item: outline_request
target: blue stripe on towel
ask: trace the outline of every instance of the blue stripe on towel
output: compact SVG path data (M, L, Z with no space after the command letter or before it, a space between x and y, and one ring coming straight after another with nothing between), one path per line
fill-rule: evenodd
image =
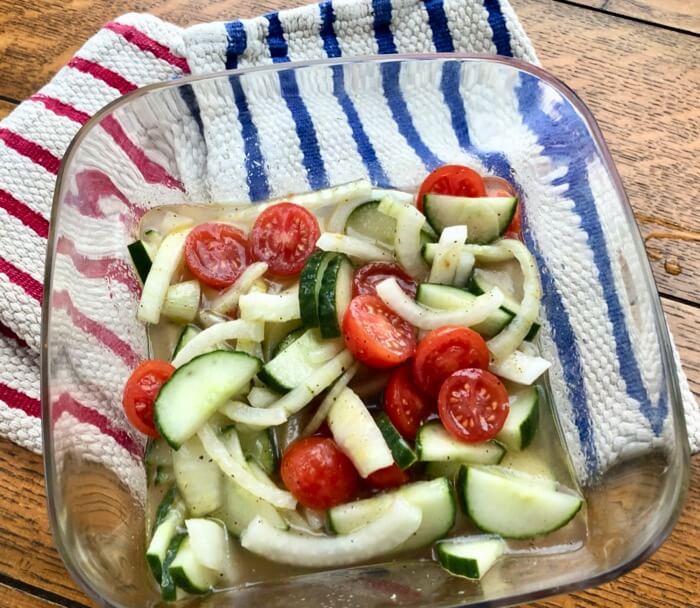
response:
M628 396L638 402L642 413L648 420L653 431L658 435L662 430L668 407L664 394L654 406L644 385L641 372L633 349L622 305L616 289L612 265L602 225L588 179L587 164L596 154L595 147L581 119L569 103L557 104L558 120L554 120L542 110L541 91L538 79L522 72L517 92L521 111L526 123L544 148L543 154L553 159L556 164L566 163L568 167L566 175L553 181L553 185L568 185L567 197L574 201L574 210L581 219L581 227L585 232L591 250L606 304L608 317L612 327L620 372L625 383ZM565 132L569 141L578 142L577 146L562 146L561 142L551 138L551 134Z
M428 13L429 23L432 33L433 42L437 52L454 52L454 45L448 25L448 21L443 4L443 0L424 0L424 5Z
M244 144L246 176L250 199L254 201L269 198L270 192L263 155L261 151L258 130L252 118L246 97L241 84L240 78L232 76L229 80L241 127L241 134ZM227 69L237 69L239 55L244 52L247 44L247 36L243 24L239 21L225 23L227 37L226 64Z
M383 91L393 118L400 133L419 157L427 169L431 170L444 163L431 151L422 139L414 125L400 86L400 76L401 64L397 62L389 62L380 64ZM374 15L374 33L380 54L394 54L397 50L390 27L392 6L390 0L372 0Z
M236 69L239 55L244 52L247 44L247 37L245 29L241 21L225 22L225 27L227 35L227 39L226 58L225 63L226 69Z
M179 87L179 93L182 99L188 108L189 111L196 123L200 133L203 137L204 129L199 104L192 86L188 84Z
M329 187L329 181L320 151L317 135L309 112L301 96L295 73L291 70L282 70L279 74L282 95L293 118L303 157L303 162L311 188L315 190ZM273 62L278 63L289 62L288 49L280 19L278 13L274 12L265 16L268 21L268 44Z
M389 186L388 179L381 164L378 159L374 148L365 130L352 100L348 95L345 86L345 67L341 65L332 66L333 80L333 93L346 117L353 135L353 139L364 164L367 169L370 179L373 184L385 187ZM319 5L321 20L320 34L322 38L325 52L329 58L340 57L342 53L340 49L333 25L335 18L332 2L328 1Z
M507 28L504 16L502 12L499 0L484 0L484 5L488 14L488 21L493 33L493 40L498 54L511 57L513 56L510 40L510 34Z

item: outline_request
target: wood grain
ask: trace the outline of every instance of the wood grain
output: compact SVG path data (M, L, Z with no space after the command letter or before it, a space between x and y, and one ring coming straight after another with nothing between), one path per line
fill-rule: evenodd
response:
M17 589L0 583L0 605L4 608L50 608L62 605L46 599Z
M571 0L571 3L592 8L601 9L608 13L646 21L651 23L679 29L691 33L700 33L700 2L693 0Z
M3 100L0 100L0 120L9 114L17 105Z

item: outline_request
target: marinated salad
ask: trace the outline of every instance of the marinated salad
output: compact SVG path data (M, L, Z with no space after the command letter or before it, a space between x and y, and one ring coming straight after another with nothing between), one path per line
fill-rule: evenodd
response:
M375 189L364 181L254 205L218 207L162 207L149 212L141 221L139 240L128 247L143 288L137 318L147 324L153 357L135 368L124 388L124 411L135 428L150 437L145 456L149 486L147 562L165 600L279 575L387 560L396 555L434 559L453 575L479 579L519 539L542 539L569 523L584 505L568 474L551 411L537 382L549 366L536 347L541 289L535 259L521 240L519 201L507 180L480 175L468 167L449 165L430 173L417 193Z

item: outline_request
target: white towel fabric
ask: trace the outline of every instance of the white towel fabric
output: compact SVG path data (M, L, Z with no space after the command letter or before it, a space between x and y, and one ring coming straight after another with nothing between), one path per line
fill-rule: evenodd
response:
M75 133L97 110L124 93L154 82L230 68L331 57L414 52L457 51L509 55L537 64L535 52L506 0L335 0L245 20L199 25L183 30L149 15L128 14L104 26L48 84L0 123L0 276L4 297L0 303L0 434L34 451L41 451L38 356L44 259L53 191L60 160ZM628 291L613 288L614 298L596 286L605 276L618 286L625 281L604 248L632 246L623 238L618 242L597 233L594 224L607 214L605 200L615 195L595 160L561 173L556 150L542 135L548 121L569 120L576 129L576 116L560 116L561 99L527 79L519 83L505 82L500 116L518 136L532 141L532 154L541 155L540 174L520 171L521 185L534 201L527 211L530 228L527 245L539 252L545 272L547 319L565 307L575 330L592 326L597 348L571 355L564 352L565 337L545 322L542 343L547 355L555 362L551 375L564 432L580 481L620 458L648 448L662 435L667 405L652 404L653 380L659 381L658 361L645 359L644 340L650 334L637 332L633 320L623 318ZM131 173L136 176L132 182L171 187L184 184L189 200L246 200L343 181L344 175L356 175L352 155L329 164L323 122L329 118L311 107L303 117L317 126L317 160L309 159L294 130L296 119L285 104L256 115L255 91L246 91L262 157L276 171L252 180L239 160L246 156L236 117L240 111L235 92L217 90L217 84L202 82L164 111L173 111L172 144L182 152L173 166L159 156L157 145L143 152L125 147L123 135L148 125L103 124L103 146L122 147L125 174L116 198L128 193ZM110 320L101 311L82 310L83 300L73 294L103 287L104 259L89 254L122 247L123 236L100 232L99 221L94 224L95 247L82 242L80 252L68 238L58 244L57 272L69 272L75 290L56 299L74 343L93 353L96 340L112 352L112 359L90 361L99 376L107 368L121 381L146 350L142 338L125 336L119 308ZM77 387L54 410L63 428L72 428L75 446L113 467L121 476L136 479L143 441L123 420L117 391L106 391L97 403ZM434 111L450 122L450 110L445 103L414 114L417 137L429 144L395 167L390 152L377 145L376 160L361 171L383 185L414 187L445 143L430 134ZM479 132L487 133L490 111L479 97L479 74L468 70L458 77L457 86L475 110L469 121L477 148ZM693 451L700 447L700 414L679 364L679 377ZM570 238L575 264L563 270L547 256L546 234ZM129 268L116 262L107 269L117 302L138 289ZM583 292L595 295L602 304L596 309L581 308L577 299ZM484 169L494 169L497 160L476 154L463 156ZM519 152L503 141L504 158L517 168ZM595 217L577 209L577 197L590 198ZM607 372L576 379L576 365ZM421 98L407 87L408 110L420 108ZM585 174L586 192L577 191L572 170ZM557 195L556 213L538 214L539 205L550 204ZM331 124L355 136L343 115ZM593 271L599 280L592 287L582 280ZM289 147L281 147L283 129L289 128ZM323 167L320 173L308 165L318 160ZM372 67L362 77L379 77ZM605 377L620 379L608 387ZM367 124L368 138L378 139ZM93 221L77 215L70 221ZM387 110L386 123L396 119ZM393 128L397 137L409 137ZM203 98L217 103L196 103Z

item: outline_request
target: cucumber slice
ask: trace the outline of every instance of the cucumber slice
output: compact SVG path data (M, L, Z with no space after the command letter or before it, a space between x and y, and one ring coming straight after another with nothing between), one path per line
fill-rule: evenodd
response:
M278 461L278 453L271 430L267 429L259 431L246 431L239 429L238 434L243 452L246 458L254 461L269 475L275 471Z
M240 391L254 376L260 368L260 361L243 353L232 351L217 350L194 358L176 370L170 380L162 386L155 402L155 423L162 437L176 450L188 439L229 399Z
M218 573L225 572L229 559L228 542L228 535L225 525L221 521L209 518L193 518L185 520L185 525L188 533L190 545L196 560L206 567Z
M556 483L497 466L487 467L463 466L460 470L457 482L457 493L467 514L481 530L498 534L504 538L525 539L549 533L564 526L576 515L583 505L583 501L581 497L569 491L561 491Z
M169 571L170 566L176 557L181 544L188 535L185 533L177 533L172 539L167 549L163 563L162 572L162 576L160 581L161 589L161 596L163 600L172 601L178 599L178 589Z
M262 367L258 376L260 380L270 388L281 393L286 393L302 383L319 365L312 362L309 357L310 353L315 352L324 344L318 330L306 330L301 336Z
M346 387L338 396L330 410L327 419L328 425L338 446L351 460L362 477L366 478L375 471L385 468L394 464L394 458L377 424L360 398L350 389Z
M146 552L146 560L156 580L161 583L168 549L177 532L178 527L184 522L185 508L174 486L164 496L157 510L152 537Z
M176 555L169 567L169 572L176 586L191 594L203 594L209 592L212 588L217 578L217 573L206 567L200 562L196 558L192 549L190 537L186 536L180 544Z
M502 310L514 317L520 310L520 304L508 294L513 291L498 284L492 280L493 276L480 269L475 269L473 274L468 284L468 288L470 292L476 295L480 295L490 290L495 286L499 286L504 294L504 301L501 307ZM540 329L540 323L534 322L524 340L531 341L535 339Z
M173 453L173 469L178 489L188 507L190 514L196 517L206 515L220 507L223 503L222 475L218 466L205 451L199 438L195 436L186 441L179 449Z
M472 444L459 441L450 436L439 421L425 423L420 427L416 440L416 449L419 461L453 461L471 464L496 464L501 461L505 453L505 448L493 441Z
M432 461L426 463L424 470L425 476L429 479L433 479L441 477L444 477L452 481L454 481L462 465L459 461Z
M352 285L354 272L353 267L346 255L339 254L330 261L324 271L318 296L318 312L320 331L323 338L335 338L341 336L341 329L342 319L352 297Z
M160 465L156 467L154 479L154 485L158 486L159 485L169 484L174 483L175 479L173 470L171 466Z
M178 353L198 334L202 331L200 328L192 324L187 324L182 330L179 337L172 355L171 360L175 358Z
M305 327L299 327L286 335L279 343L273 351L272 358L276 357L279 354L292 344L305 333L306 329Z
M418 287L416 301L425 306L438 310L456 310L467 309L472 306L476 296L468 291L457 287L428 283L421 283ZM514 314L510 313L501 307L490 315L483 321L470 327L486 339L490 339L504 329L513 318Z
M317 251L308 258L300 275L299 298L301 320L306 328L319 327L318 298L321 285L321 281L327 266L332 259L336 257L336 253L321 251Z
M152 259L146 246L140 239L128 245L128 250L132 260L136 272L142 283L144 284L152 266Z
M531 442L537 430L539 419L539 392L537 387L531 386L520 390L511 392L509 396L510 409L504 425L495 438L509 450L517 451L525 449Z
M388 417L385 413L381 413L376 420L377 425L392 453L395 462L401 469L405 469L409 467L417 461L417 457L415 452L396 429Z
M163 305L162 314L171 320L177 323L191 323L196 319L201 297L201 289L199 281L195 280L191 280L174 284L169 287L166 293L166 297Z
M504 540L497 535L482 535L469 537L455 538L438 542L434 549L436 558L443 568L452 574L472 579L481 579L486 573L504 553L506 548Z
M262 517L273 526L282 529L287 529L287 524L273 505L247 491L232 479L226 478L224 485L224 505L211 515L222 520L230 533L236 536L240 536L241 532L247 527L254 518L258 516Z
M373 497L333 507L328 512L328 521L330 529L338 534L348 534L366 525L388 509L396 498L400 498L421 510L423 515L420 526L410 538L396 548L396 552L423 547L448 534L455 522L456 514L456 506L450 482L444 478L428 481L423 481L407 484L399 489L377 495Z
M167 466L172 464L172 451L169 445L163 439L149 439L145 450L144 459L145 464L156 466Z
M264 361L270 361L277 353L277 348L282 340L289 334L302 326L302 321L299 319L281 323L275 323L269 322L265 324L264 331L263 349Z
M393 247L396 228L396 220L392 217L377 210L380 201L370 201L356 208L349 216L344 229L345 233L351 236L368 238L377 242L389 248Z
M429 223L436 232L440 233L445 227L459 225L468 225L468 242L482 244L491 242L501 236L506 230L512 219L517 207L517 199L513 197L486 197L474 198L453 196L438 194L426 194L423 211Z

